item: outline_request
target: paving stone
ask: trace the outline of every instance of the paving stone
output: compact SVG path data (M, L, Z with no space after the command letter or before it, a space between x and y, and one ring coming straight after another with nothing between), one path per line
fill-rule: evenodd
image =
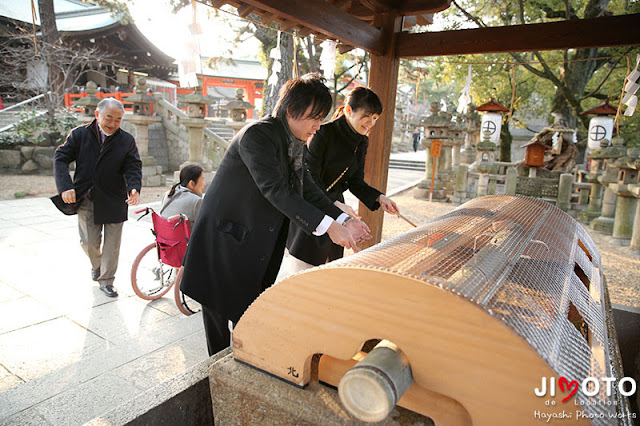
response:
M137 335L141 327L170 318L170 316L165 313L130 298L112 303L108 303L88 309L82 312L77 312L69 315L69 318L85 327L97 335L109 340L124 333L128 336L132 337Z
M109 343L75 323L65 318L56 319L0 335L0 363L12 373L27 381L44 376L63 367L71 365L86 357L97 354L109 347Z
M51 426L52 424L43 417L33 408L21 412L15 415L0 421L0 426L13 426L17 425L24 426Z
M54 425L80 425L103 413L107 412L113 407L126 402L139 394L140 390L113 374L106 374L81 385L57 395L33 408L47 421Z
M25 295L24 293L9 285L0 281L0 307L4 301L5 302L15 300L24 297ZM2 315L0 312L0 318Z
M11 300L0 303L0 337L5 333L36 324L55 318L57 314L36 300L28 296Z
M136 387L147 390L182 372L208 357L204 329L187 337L124 365L113 372Z
M8 371L7 369L0 365L0 393L12 388L16 387L25 381Z

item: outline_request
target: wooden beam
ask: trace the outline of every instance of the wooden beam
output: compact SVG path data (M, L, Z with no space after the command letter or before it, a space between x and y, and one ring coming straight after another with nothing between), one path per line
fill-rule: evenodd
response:
M385 55L371 54L370 65L369 87L379 96L383 105L383 112L376 126L370 134L365 166L365 181L371 186L386 194L389 158L391 148L394 120L395 101L399 64L399 60L394 52L395 41L402 24L402 19L391 13L377 14L373 24L383 29L385 39L388 44ZM372 213L364 204L360 203L358 211L364 221L371 228L373 239L364 244L362 248L368 247L381 241L384 212L381 208Z
M303 2L297 2L286 0L242 0L247 4L269 12L300 24L325 35L330 39L336 39L364 49L372 53L379 54L384 54L384 42L381 30L365 23L329 3L324 0L307 0Z
M237 12L240 17L245 18L256 9L252 6L248 5L244 5L242 6L237 8Z
M446 9L450 6L451 0L403 0L399 1L381 0L353 0L351 6L350 10L353 15L362 18L370 18L374 15L375 11L379 11L384 10L393 11L401 16L412 16L439 12Z
M403 16L414 15L420 15L434 13L442 11L450 7L451 0L400 0L395 8L398 14Z
M403 33L398 35L396 49L398 57L406 58L415 57L506 52L567 49L572 48L588 48L640 44L640 13L616 16L535 24L507 26L415 34Z

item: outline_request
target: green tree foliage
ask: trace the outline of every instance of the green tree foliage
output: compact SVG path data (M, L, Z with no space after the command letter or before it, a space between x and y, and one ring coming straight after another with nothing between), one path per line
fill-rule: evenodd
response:
M613 48L574 49L563 51L516 53L505 55L476 55L465 58L468 62L498 62L504 65L486 65L486 74L481 67L474 66L474 73L483 74L485 78L474 78L474 100L481 89L493 91L501 101L509 103L512 88L509 80L513 74L508 63L516 63L516 95L512 109L536 116L554 114L568 126L578 128L580 136L585 137L589 118L580 114L608 97L615 106L619 102L622 86L627 70L626 59L620 56L629 55L633 61L640 50L639 46L624 46ZM581 19L616 14L640 13L640 3L621 0L569 0L500 2L493 0L476 1L460 0L454 1L446 13L450 19L450 28L460 27L462 18L476 26L482 27L537 23L570 19ZM620 132L631 143L637 143L638 117L621 117ZM502 71L489 81L484 80L495 70ZM460 88L464 83L463 79L459 81ZM492 87L480 87L487 84Z

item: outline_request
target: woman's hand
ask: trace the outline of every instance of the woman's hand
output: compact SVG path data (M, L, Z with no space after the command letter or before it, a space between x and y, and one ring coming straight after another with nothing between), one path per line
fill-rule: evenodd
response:
M361 218L352 207L341 202L337 200L333 204L337 207L352 218L360 220Z
M381 194L376 201L378 201L382 207L385 212L392 214L400 213L400 212L395 202L387 197L385 195Z

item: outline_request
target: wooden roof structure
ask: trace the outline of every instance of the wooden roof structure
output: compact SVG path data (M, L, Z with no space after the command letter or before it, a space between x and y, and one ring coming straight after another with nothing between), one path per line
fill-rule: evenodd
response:
M609 99L605 100L593 108L582 112L581 115L597 114L598 115L616 115L618 109L615 107L609 104Z
M275 22L284 31L296 30L299 36L315 35L319 40L337 40L341 53L356 47L369 51L371 59L369 85L382 99L385 111L394 111L399 59L430 56L585 48L640 44L640 14L634 14L521 25L436 32L414 33L403 31L407 23L425 24L430 20L430 15L448 9L452 0L307 0L301 1L277 0L198 0L203 3L218 8L228 4L236 8L239 16L257 15L265 26ZM393 113L386 113L380 118L376 133L372 133L366 160L365 175L367 182L385 193L393 126ZM372 243L380 242L383 216L380 210L371 212L361 204L358 212L371 229L374 237Z
M86 3L76 0L54 0L55 13L57 29L62 36L72 42L100 48L102 52L109 54L114 62L133 71L145 72L154 77L165 78L172 72L178 70L173 59L157 47L143 35L134 23L123 22L123 13L115 13L97 5ZM23 28L30 32L33 24L30 3L23 0L3 0L0 10L0 22L11 27L15 26ZM40 29L40 19L38 11L35 17L35 26Z

